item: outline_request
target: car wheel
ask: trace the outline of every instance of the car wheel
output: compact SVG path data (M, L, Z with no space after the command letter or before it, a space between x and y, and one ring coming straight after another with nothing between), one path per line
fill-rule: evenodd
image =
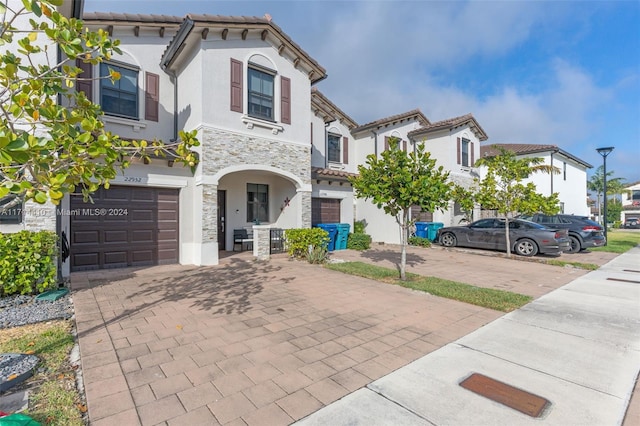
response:
M581 247L580 240L577 238L573 236L569 236L570 242L570 249L567 253L577 253L581 251Z
M456 246L457 242L456 236L449 232L444 234L440 237L440 241L443 246L448 247L452 247Z
M538 247L534 241L525 238L525 239L520 240L516 243L515 248L515 252L519 255L523 256L527 256L527 257L536 255L538 251Z

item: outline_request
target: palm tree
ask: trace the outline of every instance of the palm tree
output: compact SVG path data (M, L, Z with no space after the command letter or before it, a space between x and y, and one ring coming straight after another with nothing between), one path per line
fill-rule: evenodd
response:
M587 183L588 190L593 191L597 194L598 214L599 220L602 224L601 199L604 189L604 166L599 166L591 177ZM620 194L626 185L626 184L623 178L613 178L614 171L608 171L606 175L607 179L607 195L615 195Z

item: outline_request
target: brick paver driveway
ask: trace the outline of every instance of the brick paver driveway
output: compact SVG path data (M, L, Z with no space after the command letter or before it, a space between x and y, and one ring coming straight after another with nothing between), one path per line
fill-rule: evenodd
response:
M162 266L143 269L72 274L72 284L84 380L91 425L220 424L278 425L291 423L392 371L458 338L499 317L501 313L462 303L338 273L316 266L277 257L266 263L232 257L215 267Z

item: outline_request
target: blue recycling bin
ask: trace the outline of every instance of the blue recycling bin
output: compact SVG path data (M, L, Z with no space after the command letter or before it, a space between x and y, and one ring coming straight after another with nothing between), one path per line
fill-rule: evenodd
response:
M415 234L418 237L425 238L429 237L427 235L427 226L431 223L429 222L416 222L415 225L416 229Z
M320 228L326 231L329 235L329 240L327 250L329 251L333 251L335 250L336 242L336 237L338 233L338 229L337 224L317 224L316 227Z
M444 227L444 224L439 222L429 222L427 226L427 238L432 241L432 242L436 240L438 231L439 229Z
M338 233L337 233L335 249L338 250L346 250L347 246L348 237L350 229L350 224L346 223L338 223L337 226Z

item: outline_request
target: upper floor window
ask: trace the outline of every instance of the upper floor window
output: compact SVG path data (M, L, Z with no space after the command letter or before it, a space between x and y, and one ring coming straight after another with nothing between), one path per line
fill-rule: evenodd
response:
M341 137L338 135L329 133L328 136L328 147L327 160L330 162L334 162L339 163L341 160L341 150L340 141Z
M248 70L248 115L255 117L274 121L274 74L273 74L251 67Z
M138 75L139 71L137 68L109 63L100 63L100 102L102 109L106 114L129 118L138 119L139 104L138 103ZM111 68L120 74L120 79L116 81L112 82L109 76L109 69Z
M563 180L567 181L567 163L565 162L563 162Z
M470 167L470 160L469 162L470 157L469 155L470 141L467 139L463 138L461 144L461 165L463 166Z

